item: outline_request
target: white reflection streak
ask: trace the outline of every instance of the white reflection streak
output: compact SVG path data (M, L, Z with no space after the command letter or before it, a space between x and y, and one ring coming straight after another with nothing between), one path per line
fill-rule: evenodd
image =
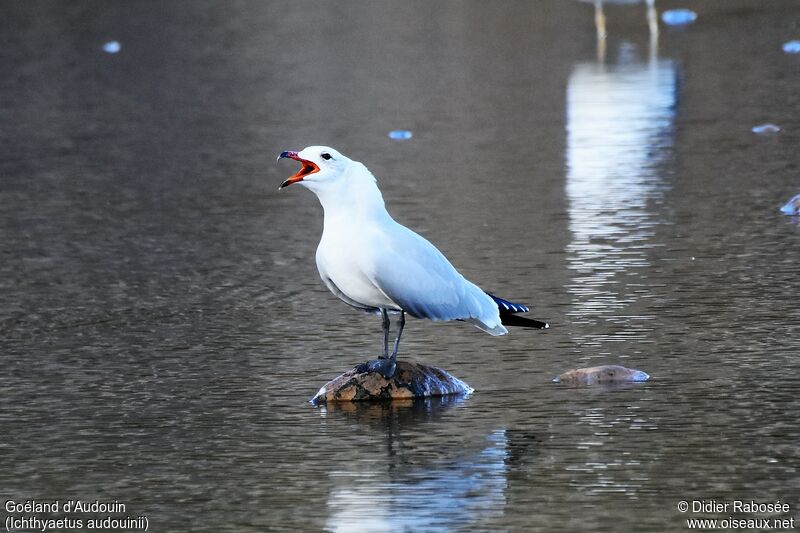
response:
M650 203L660 197L664 185L656 167L671 144L672 122L676 100L677 73L673 62L653 57L646 63L636 61L628 45L623 47L617 64L585 63L576 66L569 79L567 93L567 173L566 192L569 203L569 224L572 240L567 249L571 269L575 271L570 289L575 301L574 314L582 317L603 315L607 310L617 311L635 300L633 292L626 293L615 278L621 272L630 272L648 265L646 253L647 242L657 221L649 210Z
M467 527L482 520L501 517L506 502L505 491L507 480L507 438L505 429L498 429L488 436L489 446L471 458L439 466L421 467L415 471L407 472L394 479L387 480L381 472L333 472L332 476L340 486L333 488L327 501L330 514L325 530L347 532L424 531L448 531Z
M653 430L658 428L654 421L644 418L639 405L628 405L623 413L612 413L602 407L587 407L573 411L577 418L576 427L580 437L577 442L577 449L583 451L582 460L566 465L566 470L575 473L575 478L571 484L580 490L595 494L608 493L625 493L634 497L648 478L639 451L624 451L620 454L604 448L615 436L625 431L648 429Z
M607 30L606 17L604 8L605 4L638 4L643 0L580 0L580 1L594 4L595 12L595 25L597 37L597 49L599 61L604 61L606 54L606 46ZM650 35L650 42L651 54L657 49L658 35L659 37L658 19L655 0L644 0L646 7L646 19Z

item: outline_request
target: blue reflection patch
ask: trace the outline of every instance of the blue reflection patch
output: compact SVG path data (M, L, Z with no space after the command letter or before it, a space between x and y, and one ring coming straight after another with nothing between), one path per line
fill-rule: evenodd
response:
M406 140L411 139L413 135L411 131L407 130L393 130L388 133L388 137L393 140Z
M800 40L793 40L787 42L783 44L782 48L785 53L800 53Z
M106 43L102 47L105 52L110 54L114 54L118 53L121 49L121 44L117 41L110 41Z
M752 130L754 133L762 135L768 134L772 134L777 133L781 131L780 127L774 124L770 123L764 123L766 124L761 124L753 127Z
M672 26L688 25L694 22L697 18L697 14L689 9L671 9L673 10L668 10L662 13L662 21L666 24Z
M800 193L791 199L785 205L780 208L781 212L788 215L800 215Z

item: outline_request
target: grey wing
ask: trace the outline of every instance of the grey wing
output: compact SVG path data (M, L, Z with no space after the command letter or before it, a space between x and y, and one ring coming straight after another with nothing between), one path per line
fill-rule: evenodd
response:
M414 317L435 320L467 320L482 328L501 328L498 307L485 292L464 278L430 242L405 227L398 225L398 230L393 232L391 242L372 257L371 280L388 298Z

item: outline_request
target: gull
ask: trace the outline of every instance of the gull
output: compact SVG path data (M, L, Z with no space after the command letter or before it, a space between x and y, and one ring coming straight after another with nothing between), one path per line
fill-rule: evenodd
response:
M382 317L383 333L383 352L379 357L366 363L366 370L379 373L388 379L394 375L400 339L405 325L405 314L435 321L457 320L467 322L494 336L506 334L508 325L542 329L550 327L544 322L516 315L530 311L528 307L495 296L481 289L461 275L438 249L426 239L393 219L388 212L375 178L367 167L326 146L311 146L299 151L283 151L277 159L289 158L302 163L299 171L281 183L279 190L297 183L316 194L324 210L323 233L316 252L316 262L321 279L332 293L350 306ZM389 353L390 314L399 314L398 329L392 352Z

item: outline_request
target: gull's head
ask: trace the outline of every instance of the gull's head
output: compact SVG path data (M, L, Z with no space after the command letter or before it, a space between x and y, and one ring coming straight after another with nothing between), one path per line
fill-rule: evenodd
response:
M295 183L299 183L312 190L326 184L335 182L343 175L351 160L344 156L334 149L324 146L310 146L299 152L293 151L285 151L280 154L278 160L285 158L293 159L301 163L301 167L298 172L284 181L278 189L282 189Z

